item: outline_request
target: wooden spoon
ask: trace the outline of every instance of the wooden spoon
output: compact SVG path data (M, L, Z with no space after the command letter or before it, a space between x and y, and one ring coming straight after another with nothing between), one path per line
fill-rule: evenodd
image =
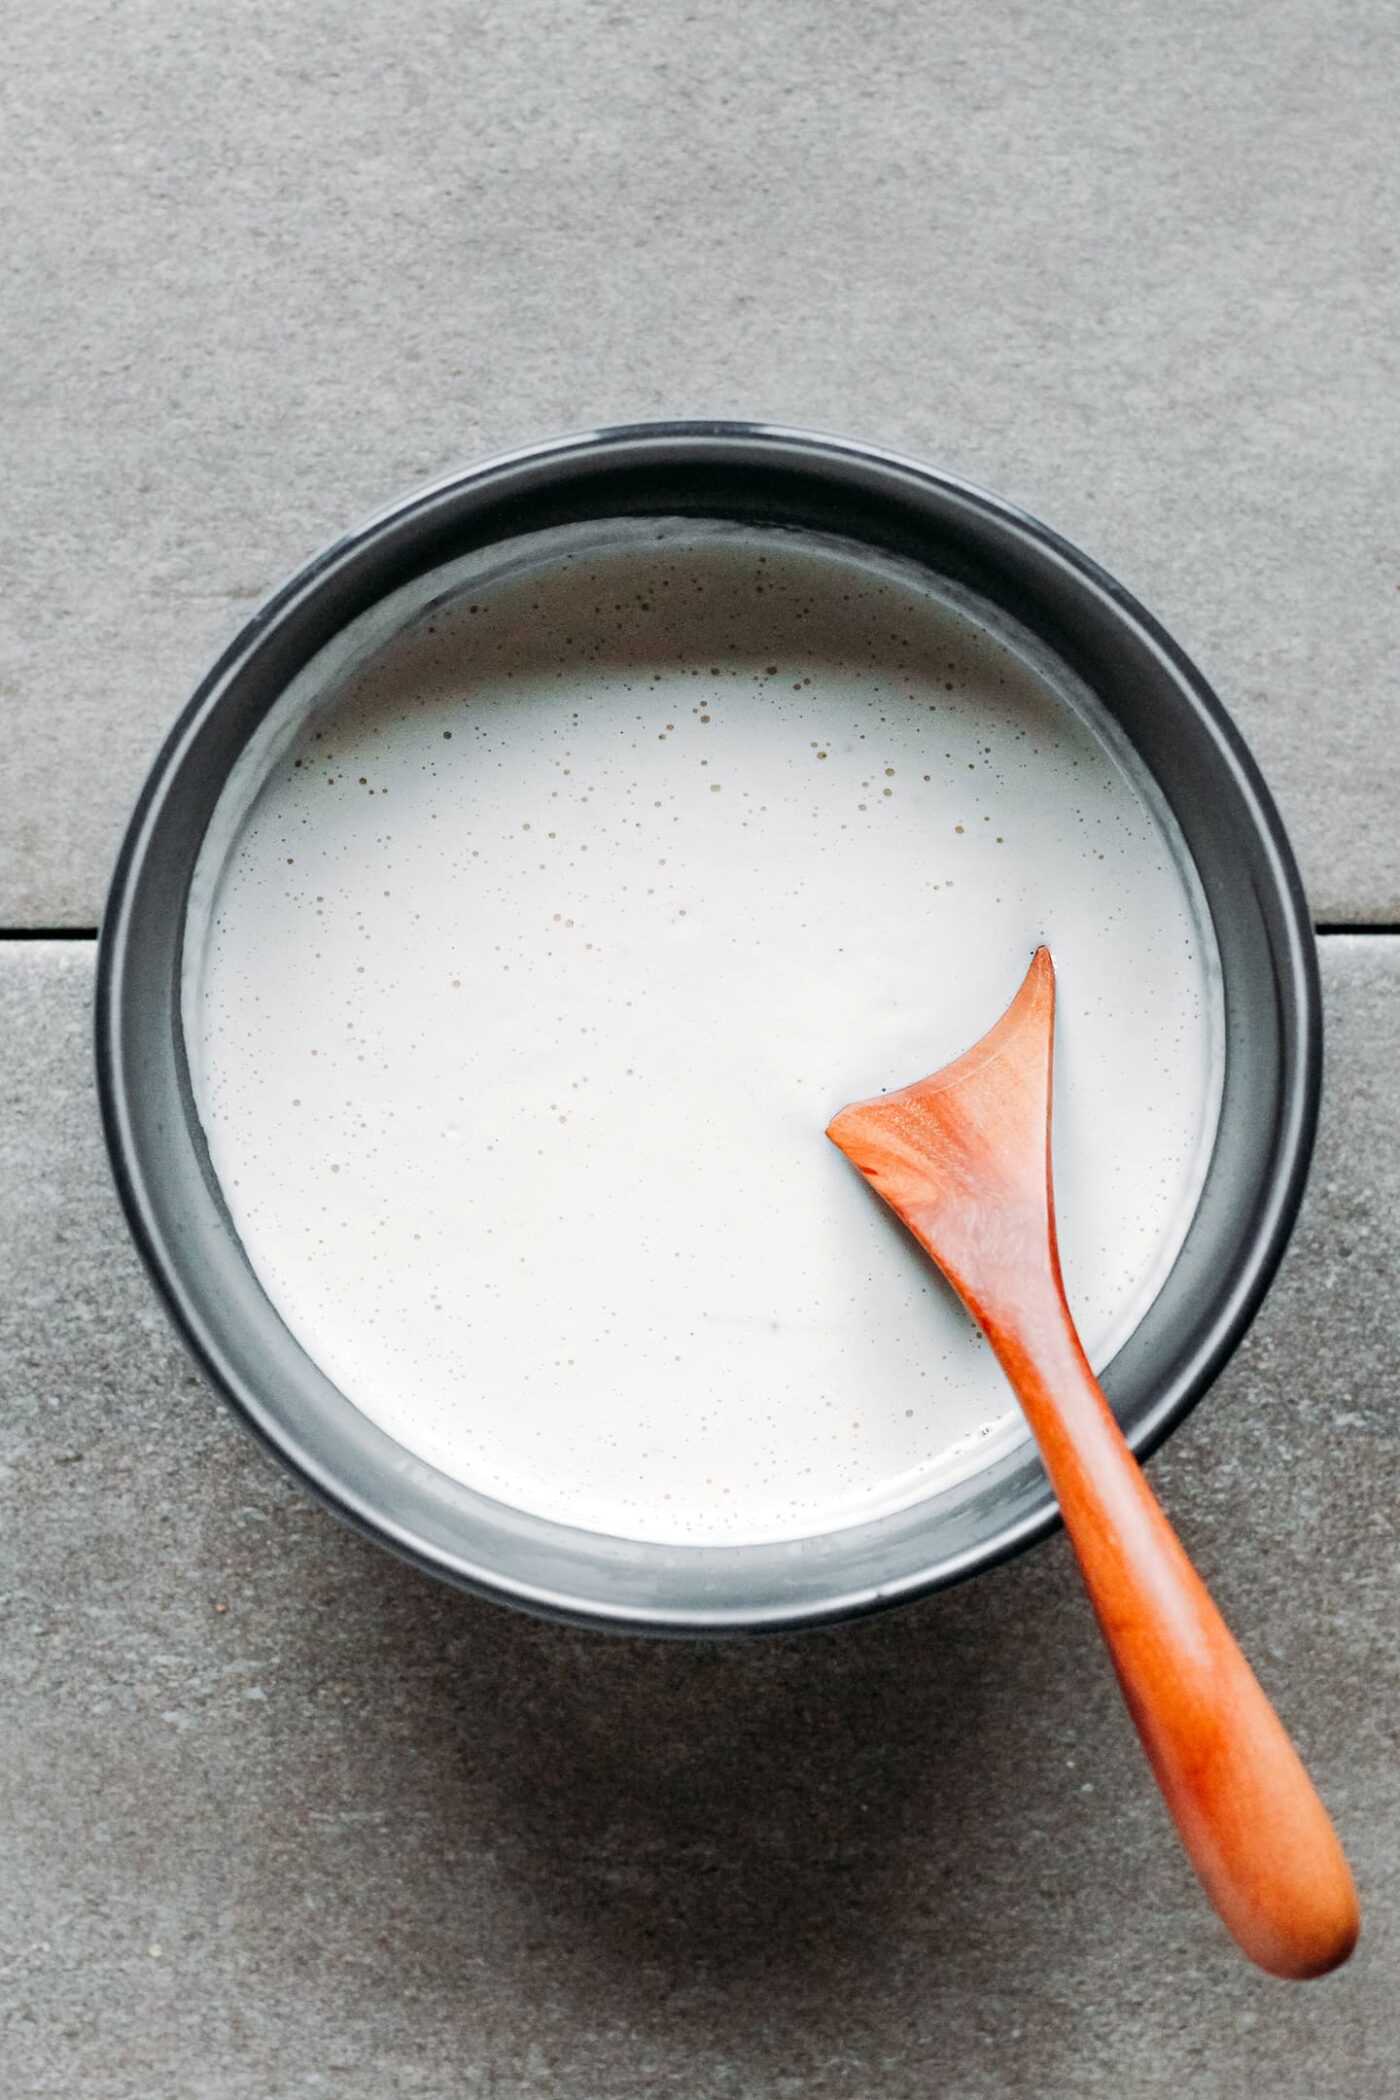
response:
M1221 1917L1247 1954L1266 1970L1289 1979L1319 1976L1347 1959L1360 1922L1352 1879L1330 1820L1291 1742L1146 1483L1088 1365L1064 1296L1056 1239L1049 1151L1055 972L1042 945L1008 1011L972 1049L929 1079L841 1110L827 1131L936 1262L986 1335L1018 1396L1038 1445L1131 1716L1188 1854Z

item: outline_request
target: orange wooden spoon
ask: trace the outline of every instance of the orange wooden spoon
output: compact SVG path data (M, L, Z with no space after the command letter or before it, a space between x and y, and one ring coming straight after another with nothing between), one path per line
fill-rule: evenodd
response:
M827 1131L937 1263L982 1329L1016 1391L1037 1442L1130 1713L1187 1851L1216 1909L1247 1954L1275 1975L1304 1979L1333 1969L1351 1953L1359 1925L1354 1884L1330 1820L1285 1731L1147 1485L1089 1367L1065 1300L1057 1247L1049 1152L1055 972L1042 946L1009 1010L970 1051L926 1080L841 1110Z

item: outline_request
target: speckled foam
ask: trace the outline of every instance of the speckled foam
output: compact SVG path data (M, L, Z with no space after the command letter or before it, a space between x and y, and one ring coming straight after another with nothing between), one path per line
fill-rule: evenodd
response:
M715 1544L809 1536L906 1506L985 1464L1026 1433L999 1366L930 1263L886 1218L822 1132L844 1101L918 1077L966 1049L1008 1003L1035 945L1049 942L1059 973L1054 1165L1068 1292L1093 1361L1107 1362L1150 1304L1190 1222L1215 1133L1222 1025L1209 922L1179 835L1102 709L1030 636L920 571L831 541L650 520L538 537L415 587L300 676L238 765L201 857L188 924L185 1035L212 1160L249 1257L292 1330L345 1393L416 1455L512 1505L618 1536Z

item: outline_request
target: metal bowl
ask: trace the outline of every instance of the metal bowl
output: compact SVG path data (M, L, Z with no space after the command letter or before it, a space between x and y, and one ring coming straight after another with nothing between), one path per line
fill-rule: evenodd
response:
M161 750L141 794L116 865L98 956L97 1055L102 1110L117 1182L133 1233L180 1331L205 1370L264 1443L341 1517L424 1568L475 1591L557 1617L651 1632L708 1634L788 1628L863 1614L973 1574L1047 1535L1059 1518L1036 1455L1024 1445L917 1505L861 1525L783 1545L680 1548L608 1538L527 1515L461 1485L408 1455L336 1390L287 1329L254 1275L222 1203L192 1099L182 1031L180 965L190 880L209 820L232 767L267 711L314 655L394 590L464 555L538 530L593 520L689 515L830 532L916 561L1013 616L1082 679L1122 729L1170 807L1195 863L1214 928L1224 987L1224 1084L1218 1133L1198 1208L1179 1256L1149 1311L1102 1377L1134 1451L1145 1456L1185 1414L1239 1343L1269 1284L1296 1215L1311 1154L1320 1081L1321 1019L1315 948L1295 861L1266 787L1223 707L1179 649L1134 599L1084 555L1010 504L909 460L848 442L762 425L675 423L605 430L492 460L407 497L316 557L252 618L194 694Z

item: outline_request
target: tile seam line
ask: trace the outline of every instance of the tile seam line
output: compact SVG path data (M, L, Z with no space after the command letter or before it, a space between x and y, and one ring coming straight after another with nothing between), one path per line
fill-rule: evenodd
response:
M93 927L50 926L0 927L0 943L18 943L27 941L96 942L98 929ZM1320 939L1336 936L1365 936L1383 938L1400 938L1400 921L1331 921L1314 924L1313 933Z

